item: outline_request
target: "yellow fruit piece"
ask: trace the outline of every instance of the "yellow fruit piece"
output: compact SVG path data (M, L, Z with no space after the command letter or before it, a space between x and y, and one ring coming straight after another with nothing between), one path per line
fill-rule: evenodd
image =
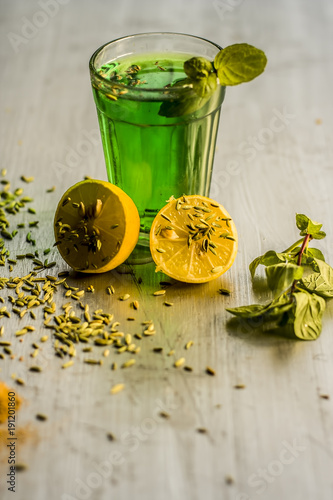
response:
M156 271L160 271L177 280L190 283L204 283L217 278L229 269L233 263L237 253L238 241L236 227L230 216L223 206L209 198L197 195L188 195L177 199L171 198L167 205L159 211L152 224L150 235L150 248L153 259L157 266Z
M74 270L89 273L100 273L108 271L118 266L126 260L133 250L138 240L140 227L140 221L137 209L131 198L117 186L105 181L89 179L80 182L69 188L59 202L54 219L54 230L57 247L62 257Z

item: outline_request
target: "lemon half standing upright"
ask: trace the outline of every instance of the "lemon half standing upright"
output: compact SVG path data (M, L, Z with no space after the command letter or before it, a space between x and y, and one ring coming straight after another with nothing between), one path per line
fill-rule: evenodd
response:
M118 187L108 182L99 180L84 180L69 188L59 201L54 220L54 229L56 244L61 255L68 265L77 271L88 273L101 273L111 270L123 263L129 256L135 247L139 237L140 223L139 215L136 206L130 197Z
M197 195L190 195L175 199L170 199L168 204L160 210L153 222L150 234L150 247L152 256L157 266L155 271L160 271L177 280L189 283L202 283L210 281L219 277L229 269L235 260L238 246L237 230L233 221L229 214L222 205L209 198Z

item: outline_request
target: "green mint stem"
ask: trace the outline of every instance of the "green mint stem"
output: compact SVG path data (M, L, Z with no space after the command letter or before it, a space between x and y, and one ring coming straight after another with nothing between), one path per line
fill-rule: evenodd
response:
M301 263L303 254L307 246L310 239L311 239L311 235L310 234L306 234L306 235L304 238L300 251L298 256L297 265L299 265L300 267Z
M302 243L300 251L298 255L297 264L299 266L301 266L302 258L303 254L305 250L308 245L310 239L312 238L310 234L306 234L306 235L303 240L302 238L300 241L296 242L298 244L296 245L297 247L301 240L302 242ZM290 296L292 300L292 295L294 292L298 281L297 279L293 281L291 288L290 295Z
M301 238L288 248L286 250L285 249L283 253L290 253L301 244L304 240L304 238Z

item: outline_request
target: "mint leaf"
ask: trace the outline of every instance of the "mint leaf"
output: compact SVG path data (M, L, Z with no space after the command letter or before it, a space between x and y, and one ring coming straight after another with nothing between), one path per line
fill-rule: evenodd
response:
M184 62L184 71L187 77L177 82L170 87L167 87L166 92L170 93L170 98L164 101L160 106L159 115L167 117L177 117L192 113L204 106L216 89L218 82L217 77L221 86L232 85L236 85L253 79L264 71L267 61L264 52L250 45L244 43L229 46L219 52L216 56L213 63L203 57L193 57ZM172 98L172 88L184 86L184 92L173 93L176 97Z
M267 309L266 314L269 318L273 318L281 320L283 315L294 308L294 304L290 297L290 295L286 293L283 293L272 301L270 305Z
M262 317L264 321L275 319L281 319L282 315L294 307L293 303L288 295L284 293L278 297L264 305L257 304L242 306L235 308L227 308L226 310L232 314L242 319L250 320L255 318Z
M326 233L323 231L318 231L318 232L311 234L313 233L310 233L313 238L316 239L324 239L326 237Z
M314 259L319 271L311 274L301 280L301 285L305 287L309 291L317 294L325 298L333 298L333 271L332 267L325 262L321 260Z
M302 259L302 265L306 265L311 266L317 273L318 271L318 267L315 261L315 259L319 259L320 260L325 261L325 258L323 254L319 249L315 248L310 248L306 247L303 252ZM301 250L301 247L295 247L293 251L290 255L289 261L292 262L297 263L298 256Z
M314 340L319 336L322 328L322 317L326 304L323 298L305 291L300 290L292 294L293 301L288 294L284 293L271 302L266 305L260 305L258 304L231 309L226 310L244 320L248 320L250 324L252 319L256 318L255 326L262 326L267 325L270 331L289 334L292 330L295 336L303 340ZM258 322L258 317L262 317L262 322Z
M256 270L259 265L270 266L283 262L286 262L287 258L287 256L283 253L278 253L272 250L268 251L263 255L255 259L250 263L249 268L252 278L254 277Z
M194 57L184 62L184 70L187 76L191 79L204 79L208 77L213 71L213 64L209 61L203 57Z
M262 316L265 310L270 306L271 302L267 305L254 304L246 306L242 306L235 308L227 308L226 310L232 314L240 318L245 319L250 319Z
M205 77L194 79L188 78L177 81L170 87L166 90L169 94L169 99L164 101L161 105L158 113L160 116L171 117L177 117L193 113L200 109L206 104L217 87L217 77L215 73L212 73Z
M297 337L304 340L314 340L320 335L322 327L322 317L326 304L324 299L314 294L306 292L299 291L293 295L296 301L294 328L294 332Z
M217 88L217 77L215 73L211 73L208 77L195 80L192 82L193 88L196 94L200 97L209 98Z
M189 114L195 112L207 102L207 99L202 98L194 91L191 79L188 78L179 80L167 89L169 96L168 100L165 100L161 105L158 113L160 116L171 117L177 117ZM174 88L176 92L173 92Z
M308 227L310 219L306 216L303 214L298 214L297 212L296 217L296 225L298 229L302 231L306 231ZM322 227L321 224L319 229Z
M296 224L298 228L299 230L300 228L300 235L302 236L306 236L304 235L309 234L315 239L323 239L326 235L325 231L321 231L322 224L311 220L311 219L303 214L296 214Z
M275 294L275 296L279 295L293 284L294 280L298 280L302 277L304 269L303 268L292 263L284 263L280 264L277 264L273 266L270 266L265 269L267 278L267 282L269 287Z
M245 43L231 45L223 49L215 56L214 65L221 85L228 86L237 85L254 79L263 72L267 63L267 59L265 54L263 51Z
M306 263L311 263L315 260L320 260L325 261L325 258L323 254L319 249L315 248L307 248L304 253L304 254L307 258Z
M321 230L322 224L314 221L303 214L296 214L296 225L301 232L302 238L289 247L282 253L271 251L254 259L249 267L253 279L257 268L260 264L265 265L267 283L276 297L266 305L256 304L226 310L242 320L246 320L253 327L263 326L265 331L286 335L292 335L304 340L313 340L319 337L322 327L322 316L326 306L326 299L333 298L333 268L326 263L323 253L318 248L308 248L309 242L313 239L322 239L326 234ZM310 267L314 271L310 274L303 275Z
M331 266L324 261L320 259L314 259L319 269L319 271L327 283L331 285L333 288L333 270Z

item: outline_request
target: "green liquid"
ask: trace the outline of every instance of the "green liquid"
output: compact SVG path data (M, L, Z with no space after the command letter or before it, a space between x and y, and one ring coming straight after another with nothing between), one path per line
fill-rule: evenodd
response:
M187 54L168 55L168 59L159 54L141 55L140 60L134 60L133 57L120 59L102 66L100 73L114 84L126 84L125 93L116 92L116 100L103 83L93 84L93 91L97 109L109 181L119 186L132 198L138 209L141 220L141 231L147 233L156 214L171 196L178 197L184 194L197 194L208 196L210 184L221 103L224 96L224 89L219 87L207 103L196 112L178 117L171 118L159 115L161 104L168 98L165 93L165 86L170 86L175 82L186 77L183 70L183 62L191 57ZM144 91L148 88L160 90L152 91Z

